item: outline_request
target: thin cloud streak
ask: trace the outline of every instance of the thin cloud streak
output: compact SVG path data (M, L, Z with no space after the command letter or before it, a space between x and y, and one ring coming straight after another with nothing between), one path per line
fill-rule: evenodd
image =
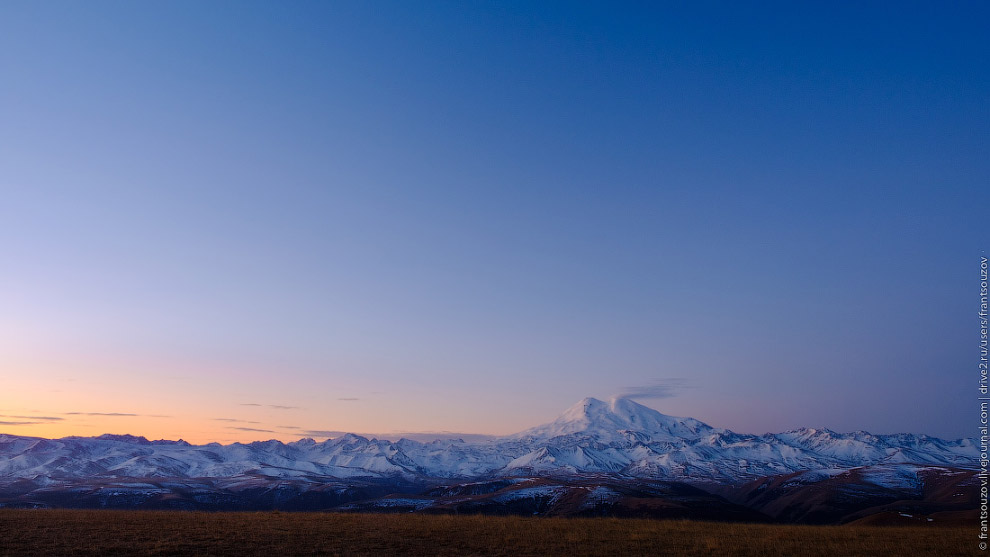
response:
M21 419L32 420L55 421L61 421L65 419L60 417L40 416L35 416L13 415L0 415L0 417Z
M348 432L341 431L325 430L309 430L301 432L305 435L309 437L322 437L333 438L341 436L347 434Z
M127 413L109 412L69 412L62 414L68 416L86 416L109 417L140 417L163 418L171 418L172 416L168 415L146 414Z
M638 399L661 399L674 398L680 395L683 390L694 387L684 384L687 382L682 378L667 378L660 379L650 384L641 386L631 387L617 395L617 398Z
M302 407L285 405L269 404L266 405L257 403L240 403L239 406L260 407L266 407L279 410L293 410L300 409Z
M92 416L115 417L136 417L140 416L139 414L127 413L113 413L91 412L69 412L64 415L73 415Z
M307 430L299 432L307 437L320 438L336 438L348 434L356 435L371 439L397 441L404 438L410 440L427 443L438 440L454 440L459 439L469 442L482 442L498 437L493 435L452 432L407 432L397 431L390 433L361 433L333 430Z
M434 441L439 441L462 440L466 442L482 442L497 438L496 435L449 432L444 431L442 432L394 432L390 434L375 434L374 437L381 439L392 441L397 441L404 438L410 440L426 443Z

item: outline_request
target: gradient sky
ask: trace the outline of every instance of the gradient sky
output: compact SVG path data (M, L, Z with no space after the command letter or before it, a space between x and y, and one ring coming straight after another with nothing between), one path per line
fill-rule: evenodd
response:
M46 436L128 433L200 442L329 436L335 432L458 431L503 434L548 421L576 400L651 389L669 397L639 399L658 410L750 434L822 426L841 431L916 432L956 438L975 435L978 265L987 240L990 169L990 8L986 2L939 4L731 3L331 2L7 2L0 5L0 432Z

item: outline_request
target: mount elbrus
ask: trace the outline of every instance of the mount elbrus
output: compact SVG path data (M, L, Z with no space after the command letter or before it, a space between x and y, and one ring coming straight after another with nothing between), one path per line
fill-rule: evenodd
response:
M778 434L748 435L713 427L694 419L668 416L623 397L604 401L586 397L553 421L512 435L474 442L447 439L425 442L403 439L394 442L348 434L319 443L309 438L286 444L275 440L250 443L191 445L182 441L153 441L128 435L44 439L0 434L0 506L34 506L221 509L317 509L446 512L483 512L572 515L602 514L823 522L859 520L876 513L892 514L899 501L914 511L895 513L903 518L934 520L975 508L977 447L972 439L948 440L913 434L878 435L803 428Z

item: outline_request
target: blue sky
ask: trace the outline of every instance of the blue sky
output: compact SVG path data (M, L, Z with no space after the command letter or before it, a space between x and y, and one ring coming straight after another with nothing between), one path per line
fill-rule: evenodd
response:
M0 410L143 414L168 417L129 421L65 419L58 434L108 431L210 440L256 438L260 432L229 431L217 418L244 420L287 439L297 430L511 432L547 420L576 400L660 384L680 384L673 398L641 400L668 414L693 416L717 426L753 433L808 426L967 437L975 432L966 401L975 397L977 267L987 241L988 8L981 3L834 6L823 4L405 3L52 3L9 2L0 9L0 329ZM26 424L15 432L53 434L57 431Z

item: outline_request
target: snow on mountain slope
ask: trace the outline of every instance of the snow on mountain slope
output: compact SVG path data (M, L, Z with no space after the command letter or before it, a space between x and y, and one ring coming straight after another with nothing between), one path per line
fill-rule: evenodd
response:
M593 439L598 442L618 442L627 441L650 442L693 439L715 430L706 424L691 418L680 418L667 416L626 398L614 398L607 402L591 398L585 398L568 409L552 422L523 431L509 437L531 441L546 441L557 438L570 437L577 439Z
M479 441L439 440L426 443L407 439L392 442L349 434L320 443L310 439L285 444L278 441L193 446L181 441L149 441L143 437L108 435L92 438L71 437L49 440L0 434L0 483L24 479L37 482L86 478L232 478L245 476L322 481L329 479L384 478L418 479L507 477L523 475L551 475L606 474L630 477L737 483L759 477L804 471L849 469L880 464L974 467L978 454L973 440L950 441L917 435L874 435L864 432L841 434L824 429L806 429L756 436L714 428L695 419L670 417L623 397L604 402L590 397L572 406L552 422L505 437Z

